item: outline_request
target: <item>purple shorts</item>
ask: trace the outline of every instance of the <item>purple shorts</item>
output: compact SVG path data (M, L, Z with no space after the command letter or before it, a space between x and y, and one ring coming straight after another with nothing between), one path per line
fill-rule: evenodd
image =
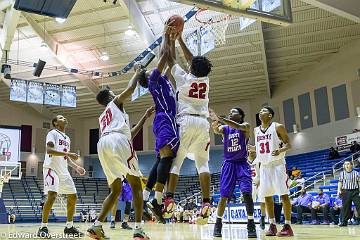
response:
M132 199L132 191L131 187L129 183L123 183L122 187L122 191L119 197L119 201L125 201L123 202L132 201L133 197Z
M162 113L156 113L155 118L153 124L153 131L156 139L155 148L156 156L159 156L159 153L160 149L167 145L170 147L175 157L177 153L179 146L180 143L178 131L178 127L174 118L173 118L169 115L165 113L161 112Z
M231 198L232 195L237 182L238 182L240 187L240 191L243 192L252 193L252 185L251 168L248 162L244 160L240 162L224 162L221 170L220 185L220 189L221 197Z

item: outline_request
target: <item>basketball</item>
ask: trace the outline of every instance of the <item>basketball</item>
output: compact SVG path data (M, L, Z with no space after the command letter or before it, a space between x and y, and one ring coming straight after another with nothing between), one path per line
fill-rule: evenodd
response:
M183 31L184 27L185 20L184 22L184 20L181 16L177 15L174 15L170 17L166 22L168 25L174 27L176 32L178 33Z

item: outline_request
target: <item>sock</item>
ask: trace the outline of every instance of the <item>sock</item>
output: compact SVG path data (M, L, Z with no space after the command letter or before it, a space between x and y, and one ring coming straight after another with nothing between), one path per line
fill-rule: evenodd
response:
M161 205L162 203L162 192L155 191L155 199L156 199L158 204Z
M41 228L46 227L48 227L48 223L41 223Z
M222 218L218 217L216 219L216 223L218 224L222 223Z
M66 222L66 227L69 228L73 227L73 221L69 222Z
M143 194L143 199L144 201L148 201L149 200L150 192L145 188L144 187Z
M111 216L111 221L115 221L115 216Z
M252 216L248 216L248 220L254 220L254 217Z
M222 216L218 216L217 214L217 219L222 219Z
M275 218L270 218L272 219L269 219L270 224L275 224Z
M166 193L166 197L170 198L174 198L174 193L168 192Z
M141 223L139 222L135 222L135 228L134 226L135 231L136 229L140 229L141 227Z
M286 224L290 225L291 223L291 221L289 220L285 220L285 224Z
M103 224L99 221L97 220L94 222L94 226L101 226Z

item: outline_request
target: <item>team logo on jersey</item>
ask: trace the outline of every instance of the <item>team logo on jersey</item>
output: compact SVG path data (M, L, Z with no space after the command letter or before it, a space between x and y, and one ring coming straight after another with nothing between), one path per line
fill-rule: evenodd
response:
M264 140L271 140L272 136L272 134L265 134L267 135L257 136L257 142Z
M61 140L59 140L59 145L65 146L65 147L69 146L69 143L64 140L59 139Z

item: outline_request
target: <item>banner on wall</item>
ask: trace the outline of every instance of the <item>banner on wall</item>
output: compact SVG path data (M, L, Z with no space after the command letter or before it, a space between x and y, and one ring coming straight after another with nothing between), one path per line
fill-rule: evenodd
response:
M335 141L336 145L338 148L338 150L348 150L350 147L353 141L355 141L360 142L360 132L356 132L356 133L349 134L335 137Z
M246 209L245 205L241 204L237 205L235 205L226 207L223 217L223 222L238 223L246 223L247 221L247 216ZM258 223L260 223L259 222L261 218L261 210L260 205L255 203L254 208L254 221Z
M16 162L20 161L20 154L21 132L20 128L14 127L8 127L0 126L0 161L3 161Z

